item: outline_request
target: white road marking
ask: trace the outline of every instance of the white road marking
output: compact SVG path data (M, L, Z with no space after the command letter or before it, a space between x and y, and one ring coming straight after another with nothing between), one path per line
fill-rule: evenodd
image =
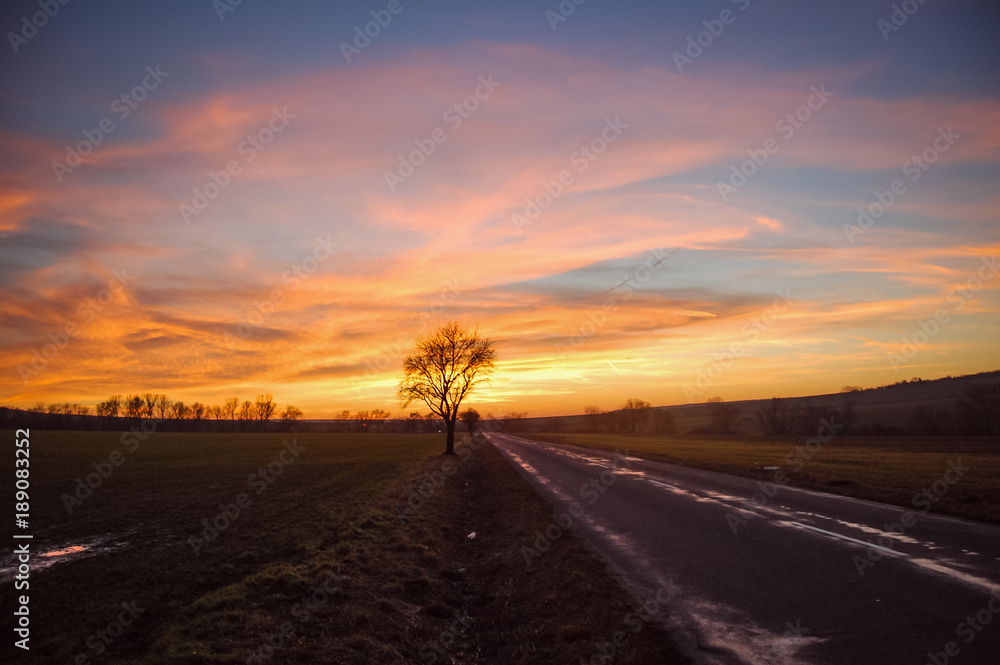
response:
M892 554L904 557L908 557L910 555L895 550L854 538L797 522L790 522L791 525L809 529L823 534L842 539Z
M649 480L649 482L654 484L674 490L679 490L681 489L677 487L672 485L660 482L653 480Z

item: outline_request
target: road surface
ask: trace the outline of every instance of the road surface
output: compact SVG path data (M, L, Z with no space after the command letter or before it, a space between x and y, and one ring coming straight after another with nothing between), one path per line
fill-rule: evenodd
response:
M667 625L696 662L715 664L764 664L995 665L1000 662L1000 528L896 507L568 445L553 445L495 432L486 436L553 505L553 525L521 549L527 564L557 546L561 528L570 528L607 561L640 603L658 592L668 605ZM943 469L938 491L947 491L948 482L961 482L962 461Z

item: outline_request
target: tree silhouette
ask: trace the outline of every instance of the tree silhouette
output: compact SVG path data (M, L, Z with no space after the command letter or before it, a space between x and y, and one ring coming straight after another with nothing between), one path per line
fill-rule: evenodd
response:
M584 407L584 411L588 425L588 428L591 433L596 433L599 431L600 427L601 418L604 412L600 407L592 405Z
M158 417L161 419L165 418L169 409L170 403L169 398L164 394L157 394L156 399L155 406Z
M648 433L652 413L651 404L643 400L635 398L630 398L623 404L619 406L615 414L617 420L619 424L619 431L626 433L635 435Z
M740 409L733 404L727 403L720 397L713 397L708 400L710 417L714 428L718 434L725 435L734 433L736 421L740 414Z
M477 410L470 408L463 412L460 416L461 419L466 426L470 435L473 435L476 427L481 416Z
M763 431L767 435L779 436L788 434L791 425L791 421L787 412L784 401L775 397L757 412L757 417Z
M418 340L415 354L406 357L403 363L404 376L399 385L398 394L404 409L414 400L422 400L432 412L443 419L447 428L446 454L454 454L454 430L461 402L466 396L480 385L487 382L494 368L496 353L493 342L480 337L478 331L470 331L455 321L443 326L428 337Z
M992 435L997 429L995 423L1000 415L1000 384L974 384L964 389L961 398L956 405L957 410L961 417L964 418L971 434L976 435Z
M253 414L257 421L257 430L262 431L266 430L267 423L273 415L277 407L273 399L272 395L268 393L257 396L253 409Z
M157 398L158 396L152 393L143 393L144 413L145 417L149 419L154 418L156 408Z
M303 415L303 411L294 406L289 404L285 408L280 417L284 421L294 421L299 419Z
M145 407L145 403L144 398L140 395L132 395L128 395L123 404L125 416L136 423L137 423L141 417Z
M238 397L231 397L226 400L222 406L223 416L231 421L236 419L240 403Z

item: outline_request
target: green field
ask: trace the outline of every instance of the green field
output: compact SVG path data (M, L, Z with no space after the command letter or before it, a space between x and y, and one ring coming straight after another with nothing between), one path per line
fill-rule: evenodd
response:
M120 434L31 431L30 528L33 557L30 581L31 657L14 662L155 665L173 663L340 663L381 665L392 663L502 662L520 665L586 659L621 626L634 604L594 556L569 533L530 568L520 550L550 524L549 508L497 452L484 445L474 454L461 447L457 472L402 521L399 513L431 474L441 478L443 438L441 434L152 434L137 446ZM660 631L646 627L615 659L622 664L686 662ZM79 502L63 500L95 471L94 463L109 476ZM43 551L88 546L43 570ZM13 455L0 464L3 474L13 474ZM297 454L281 453L293 436ZM225 512L214 534L205 527ZM1 551L6 566L12 548ZM2 583L13 585L7 570Z
M941 480L948 468L949 461L971 467L931 509L935 512L1000 524L1000 441L966 438L866 437L834 436L817 447L815 442L806 448L808 437L787 437L769 440L705 438L639 437L604 434L531 434L532 438L559 443L568 443L605 450L626 450L638 456L753 478L772 480L775 475L762 467L779 466L788 473L790 485L809 488L910 507L915 494Z

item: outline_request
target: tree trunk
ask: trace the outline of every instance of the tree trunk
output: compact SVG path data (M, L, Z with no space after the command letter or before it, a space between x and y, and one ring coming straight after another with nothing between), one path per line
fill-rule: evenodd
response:
M455 455L454 444L454 433L456 421L454 418L450 420L446 420L447 436L446 450L445 454Z

